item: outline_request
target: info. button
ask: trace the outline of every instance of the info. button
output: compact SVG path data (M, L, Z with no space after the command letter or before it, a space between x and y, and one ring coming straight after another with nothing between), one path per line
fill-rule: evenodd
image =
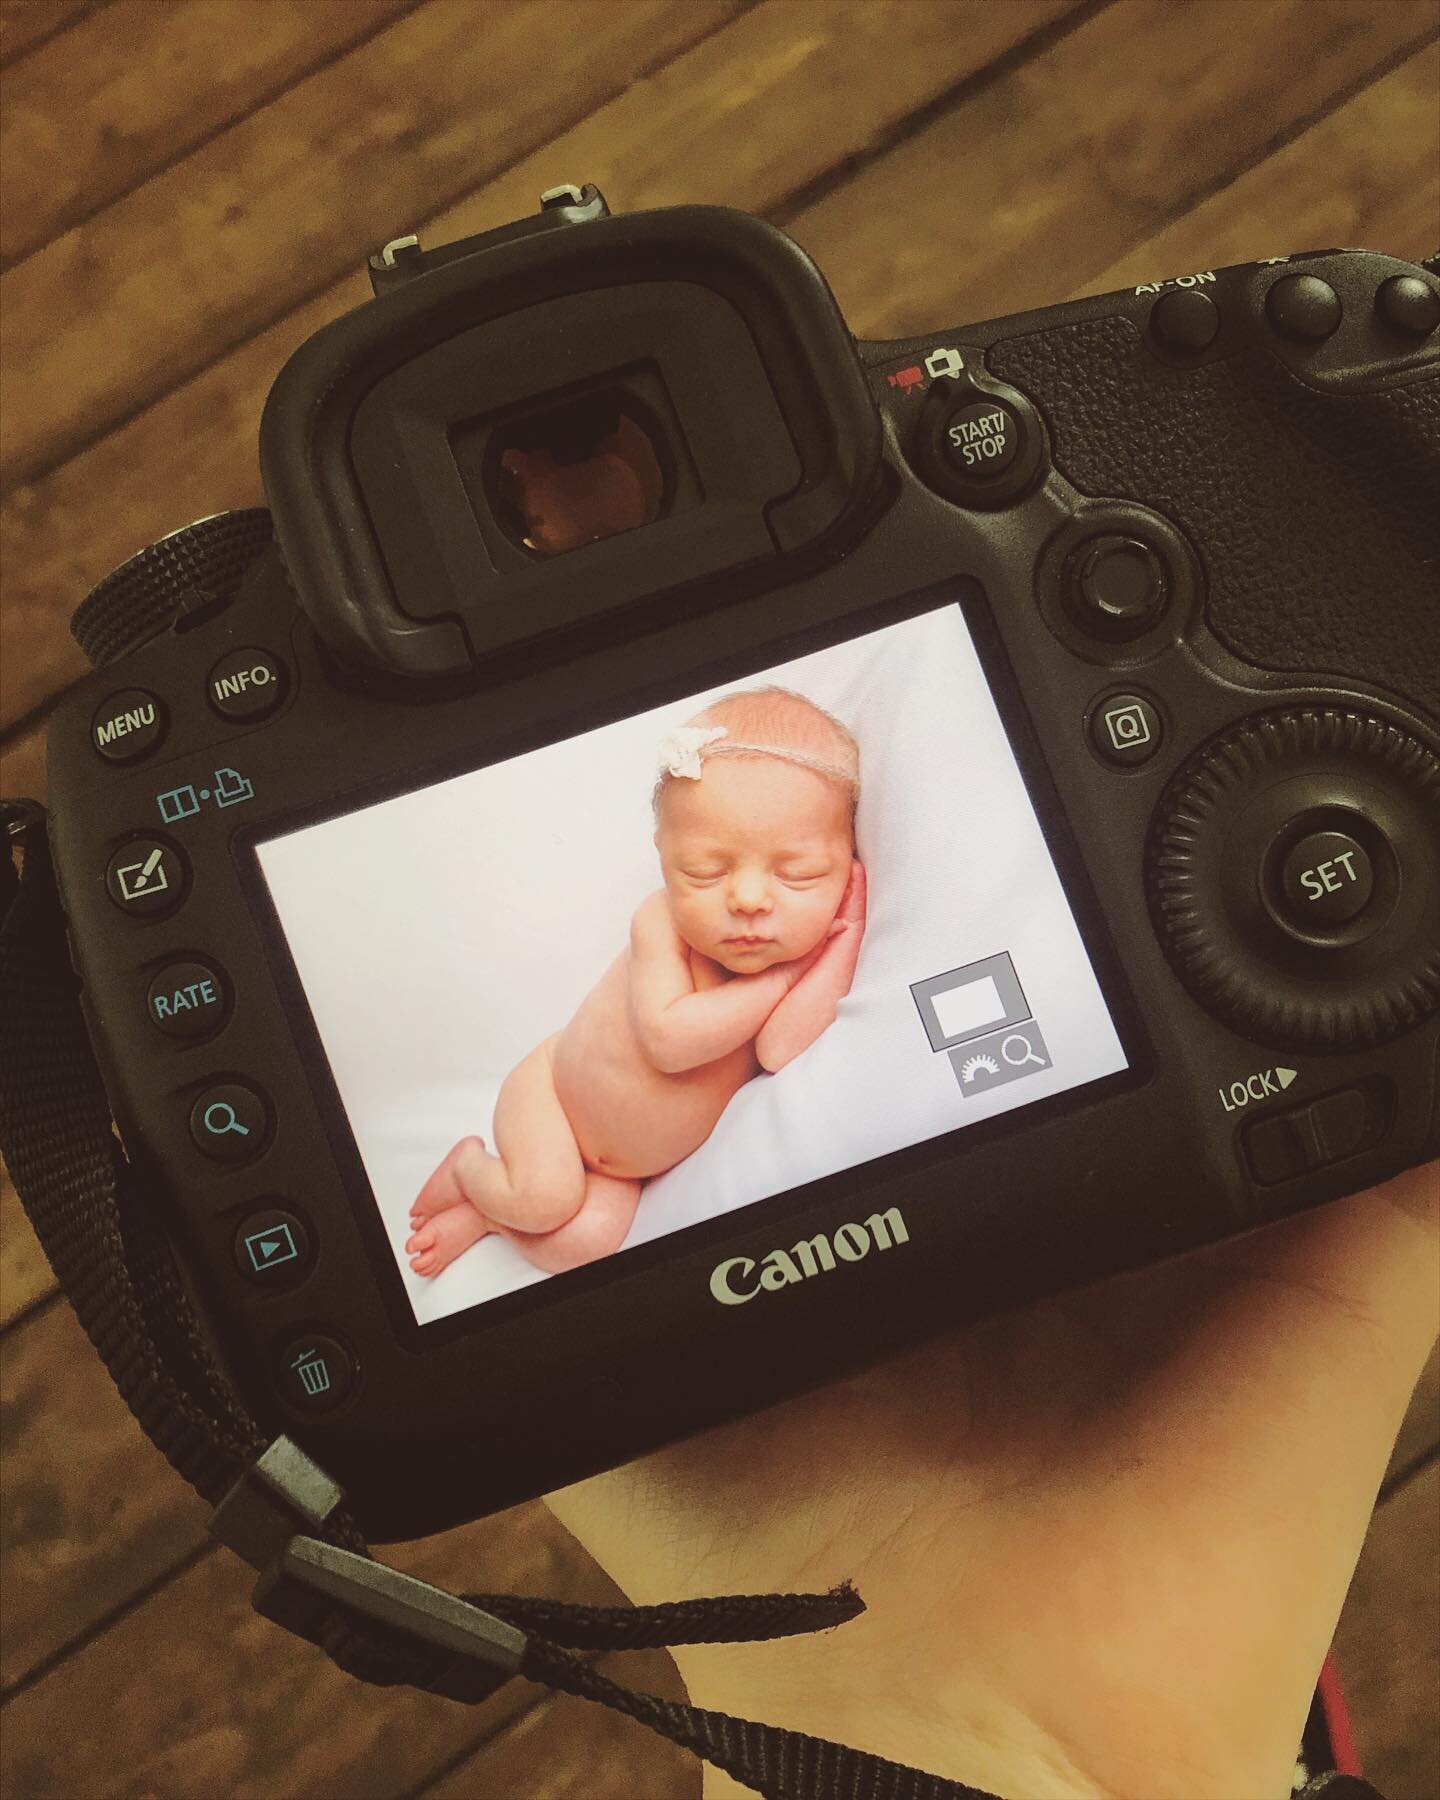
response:
M200 961L186 960L168 964L153 977L147 993L147 1009L152 1024L167 1036L183 1040L198 1041L212 1036L224 1022L229 1002L229 988L223 974L213 966Z

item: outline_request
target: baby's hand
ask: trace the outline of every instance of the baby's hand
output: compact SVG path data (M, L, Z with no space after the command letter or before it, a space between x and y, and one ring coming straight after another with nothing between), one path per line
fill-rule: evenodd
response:
M827 932L827 939L833 938L848 930L854 929L862 932L866 921L867 883L865 871L859 860L855 858L852 862L851 872L835 916Z
M866 918L867 898L867 877L863 866L858 858L853 860L851 874L837 911L836 922L842 928L854 925L863 927Z

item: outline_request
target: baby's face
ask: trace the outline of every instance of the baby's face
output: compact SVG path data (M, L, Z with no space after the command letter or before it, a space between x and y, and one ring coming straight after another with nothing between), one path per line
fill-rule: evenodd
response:
M666 785L656 837L673 920L681 937L691 946L735 974L753 973L808 954L827 934L849 879L853 855L849 796L837 782L777 758L712 757L705 762L701 780L674 779Z

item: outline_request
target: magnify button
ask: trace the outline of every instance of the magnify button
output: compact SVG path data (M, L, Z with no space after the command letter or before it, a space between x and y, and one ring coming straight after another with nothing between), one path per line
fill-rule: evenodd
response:
M1001 1045L1001 1055L1004 1061L1014 1068L1029 1064L1042 1068L1049 1067L1047 1060L1036 1054L1033 1043L1024 1032L1014 1032L1005 1038Z
M209 1087L198 1096L192 1106L189 1119L191 1137L199 1150L210 1159L221 1162L238 1162L254 1158L264 1146L269 1136L271 1117L269 1103L259 1091L238 1082L226 1082Z

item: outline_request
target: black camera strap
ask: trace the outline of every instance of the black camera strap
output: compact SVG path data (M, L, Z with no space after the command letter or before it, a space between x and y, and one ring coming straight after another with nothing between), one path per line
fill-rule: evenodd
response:
M86 1028L49 853L43 808L25 800L0 803L8 840L0 877L0 1149L57 1280L131 1410L155 1446L213 1508L212 1532L260 1571L253 1602L260 1613L321 1647L345 1672L377 1686L408 1684L474 1705L517 1674L628 1714L771 1800L996 1800L979 1790L813 1736L637 1693L590 1666L594 1653L708 1642L760 1641L841 1625L865 1609L848 1582L826 1594L721 1596L648 1607L598 1608L503 1594L450 1595L374 1560L335 1483L287 1437L270 1438L248 1411L214 1356L154 1206L117 1136ZM1380 1800L1368 1783L1331 1772L1302 1790L1316 1800Z

